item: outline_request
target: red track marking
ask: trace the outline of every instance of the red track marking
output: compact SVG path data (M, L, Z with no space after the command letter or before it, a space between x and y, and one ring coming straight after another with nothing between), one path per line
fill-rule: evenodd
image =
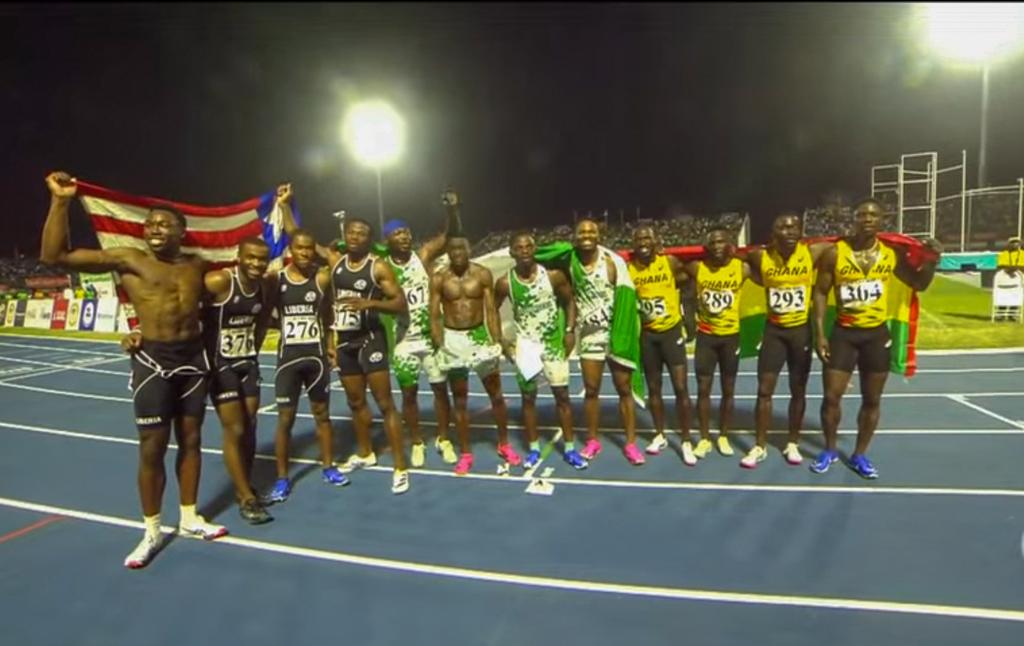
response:
M63 518L63 516L57 515L51 515L23 528L16 530L0 536L0 544L1 544L29 533L46 525L50 524Z

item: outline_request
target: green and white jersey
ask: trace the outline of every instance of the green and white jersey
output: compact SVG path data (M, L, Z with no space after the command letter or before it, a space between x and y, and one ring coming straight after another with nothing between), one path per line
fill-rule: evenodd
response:
M545 359L564 359L563 330L563 321L548 273L543 266L536 265L536 273L532 282L525 282L519 278L514 269L510 269L508 273L510 300L512 305L517 337L525 337L543 343Z
M429 310L429 276L417 253L413 252L408 262L403 265L397 263L390 255L387 260L395 273L399 285L403 290L409 310L397 317L395 343L423 341L430 341Z
M575 282L573 286L577 307L577 316L578 324L585 333L591 330L606 330L610 329L614 301L615 289L608 276L607 257L601 253L595 267L589 271L584 268L582 280Z

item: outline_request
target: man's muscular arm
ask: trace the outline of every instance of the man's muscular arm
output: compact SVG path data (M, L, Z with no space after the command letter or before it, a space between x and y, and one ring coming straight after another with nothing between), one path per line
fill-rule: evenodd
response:
M387 263L374 259L373 274L378 286L384 294L384 299L341 298L338 302L346 307L356 311L369 310L375 310L392 314L400 314L407 311L407 304L403 290L398 283L393 270Z
M812 298L813 316L816 338L816 352L823 363L827 364L830 358L829 342L824 329L825 315L827 311L828 295L833 286L834 280L834 272L836 261L836 251L834 246L824 252L820 260L820 264Z
M509 282L507 276L503 276L495 282L494 293L495 309L499 311L506 298L509 298ZM511 340L505 339L502 335L494 340L500 343L506 356L510 361L514 361L514 346ZM501 326L499 326L499 332L503 333Z
M439 348L443 347L444 337L444 331L441 308L443 282L443 272L431 275L429 293L429 314L431 337L435 348Z
M45 180L51 195L51 202L43 229L40 256L41 262L48 265L55 265L71 269L94 272L109 271L130 272L134 270L134 261L144 255L140 250L129 248L116 248L107 250L85 249L67 250L66 245L68 233L68 214L71 202L77 191L77 184L67 173L58 171L49 174Z
M548 273L551 284L559 303L566 313L566 322L563 339L566 356L570 355L575 345L575 334L577 311L574 295L570 282L564 273L559 270L549 270Z
M483 287L484 305L485 320L490 336L495 342L499 342L501 338L501 325L500 316L495 305L495 299L492 274L489 270L481 266L474 269Z

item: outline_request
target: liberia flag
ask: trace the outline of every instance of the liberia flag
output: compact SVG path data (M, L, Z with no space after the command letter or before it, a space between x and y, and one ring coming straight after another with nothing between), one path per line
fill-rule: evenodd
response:
M143 225L150 209L160 205L173 206L186 216L187 226L182 245L182 252L197 255L218 267L233 264L237 259L237 244L243 238L253 236L261 237L270 247L272 261L281 257L288 244L280 209L275 208L276 190L271 190L257 197L229 206L200 206L167 200L133 195L109 189L79 180L77 184L77 193L92 223L100 245L104 249L119 247L130 247L146 250L147 246L143 238ZM297 224L300 220L297 207L293 204L293 214Z

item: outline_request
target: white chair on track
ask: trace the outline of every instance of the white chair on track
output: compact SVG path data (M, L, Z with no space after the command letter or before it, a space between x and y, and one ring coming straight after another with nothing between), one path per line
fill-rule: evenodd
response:
M1013 275L1001 270L995 273L993 283L992 297L991 320L1014 320L1020 323L1024 322L1024 272L1020 271Z

